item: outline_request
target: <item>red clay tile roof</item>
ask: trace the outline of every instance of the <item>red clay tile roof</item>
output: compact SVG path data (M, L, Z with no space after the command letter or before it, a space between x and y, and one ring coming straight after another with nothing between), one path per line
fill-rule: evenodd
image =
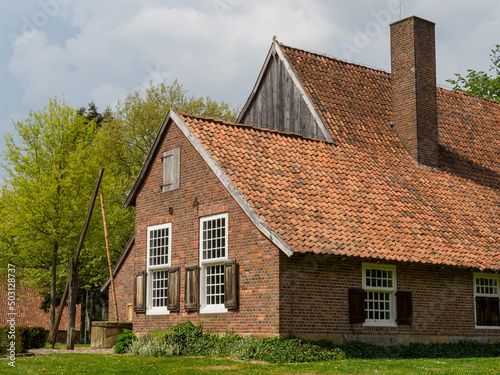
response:
M387 73L286 47L282 47L323 119L332 133L338 145L287 134L185 115L180 116L224 170L261 217L286 241L297 251L323 253L379 259L470 267L477 269L500 270L500 104L441 89L438 90L438 118L443 169L419 166L407 153L389 126L391 116L390 77Z

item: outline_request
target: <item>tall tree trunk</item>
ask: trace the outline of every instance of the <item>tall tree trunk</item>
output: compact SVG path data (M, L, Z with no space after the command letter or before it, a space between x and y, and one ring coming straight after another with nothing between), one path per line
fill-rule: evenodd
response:
M51 289L51 297L50 320L50 330L51 328L51 331L55 321L56 307L56 278L57 274L56 269L57 265L58 245L57 241L54 244L52 256L52 266Z

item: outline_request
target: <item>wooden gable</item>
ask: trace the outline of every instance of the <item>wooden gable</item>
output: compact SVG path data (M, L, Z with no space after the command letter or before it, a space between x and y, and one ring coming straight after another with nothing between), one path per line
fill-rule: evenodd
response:
M278 43L274 41L255 86L237 121L242 124L289 133L294 133L309 138L333 142L332 137L317 112L312 102L282 51Z

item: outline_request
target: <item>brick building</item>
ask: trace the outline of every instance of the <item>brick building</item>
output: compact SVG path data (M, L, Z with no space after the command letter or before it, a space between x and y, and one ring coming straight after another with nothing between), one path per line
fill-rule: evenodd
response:
M0 290L3 290L0 294L0 326L8 325L8 320L13 316L8 313L16 313L15 318L16 326L43 327L47 336L50 328L50 311L41 309L40 307L44 298L40 294L39 290L28 283L23 275L22 270L17 270L16 278L15 303L14 310L9 310L9 296L7 292L7 280L0 280ZM61 320L57 340L64 343L66 339L67 319L67 308L65 306ZM81 305L78 303L76 318L76 335L78 341L80 338L80 315Z
M119 313L132 321L138 334L190 320L216 332L230 330L255 336L296 335L314 339L326 338L339 342L356 339L381 343L442 342L470 339L494 342L500 338L499 302L500 236L500 104L436 87L434 40L434 23L413 16L391 25L392 74L279 44L274 40L254 88L235 125L169 111L125 205L136 207L136 231L115 268Z

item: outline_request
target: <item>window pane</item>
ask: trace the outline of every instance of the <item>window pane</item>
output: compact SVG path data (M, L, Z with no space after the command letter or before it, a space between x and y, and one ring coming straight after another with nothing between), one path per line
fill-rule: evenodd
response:
M201 240L203 245L202 249L203 260L223 258L226 256L225 225L225 218L216 218L218 219L207 220L203 221L202 237Z
M365 269L365 285L368 287L393 288L394 287L393 272L388 270L370 269Z
M206 297L207 305L214 304L219 304L223 303L224 287L224 269L223 265L210 265L206 267L206 289L207 293Z
M365 310L366 318L370 320L390 321L390 292L366 292L365 295Z
M151 272L152 282L152 307L163 307L167 305L167 294L168 276L168 272L165 270L161 271L157 271Z
M168 245L169 236L169 232L168 228L163 228L159 229L153 229L149 231L150 240L149 257L149 265L167 265L168 263L169 248Z

